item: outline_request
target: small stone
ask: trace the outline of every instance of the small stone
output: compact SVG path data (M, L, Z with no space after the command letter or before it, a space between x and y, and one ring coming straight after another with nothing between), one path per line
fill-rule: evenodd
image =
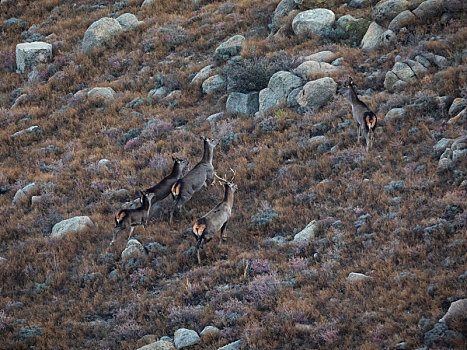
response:
M218 334L220 330L216 327L212 326L206 326L200 333L201 336L208 335L216 335Z
M181 328L176 331L174 335L174 342L177 349L181 349L195 344L199 343L200 339L200 338L196 332L196 331L191 330L183 328Z
M235 341L217 349L218 350L239 350L241 349L243 345L243 341L241 339L236 341Z
M298 243L311 243L315 236L317 229L318 229L317 224L315 220L313 220L302 230L294 236L293 242Z
M347 280L351 282L362 281L368 280L372 278L373 277L368 276L364 274L360 273L350 272L347 278Z
M467 299L462 299L452 302L447 312L438 322L445 322L447 326L451 329L461 332L465 334L467 331Z
M157 341L139 348L136 350L175 350L173 343L164 340L160 340L158 341Z

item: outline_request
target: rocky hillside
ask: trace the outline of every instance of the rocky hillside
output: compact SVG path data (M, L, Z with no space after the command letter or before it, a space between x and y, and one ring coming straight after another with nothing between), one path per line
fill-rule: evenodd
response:
M2 0L0 4L0 209L0 348L11 349L334 349L462 349L466 346L467 194L467 32L465 6L463 0L298 0L232 1L200 0L44 1ZM217 185L199 190L169 225L170 196L153 206L147 227L138 226L128 243L129 227L110 245L115 226L114 213L123 208L137 208L139 192L156 184L172 170L172 156L187 160L186 173L203 157L202 136L217 139L212 163L219 176L236 170L234 203L225 244L217 236L201 250L202 264L198 264L191 224L223 199L223 188ZM366 152L364 138L359 140L345 82L352 78L359 96L377 116L374 145Z

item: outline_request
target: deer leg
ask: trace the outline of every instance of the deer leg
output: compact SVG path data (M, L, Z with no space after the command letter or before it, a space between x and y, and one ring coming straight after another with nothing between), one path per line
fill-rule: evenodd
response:
M197 251L197 256L198 264L201 265L201 263L200 252L198 248Z
M111 246L115 242L116 236L116 235L120 230L120 228L119 230L117 226L116 228L114 228L113 232L113 236L112 240L109 245Z
M227 222L225 222L222 226L220 232L220 240L221 242L226 240L227 238L227 236L225 232L227 224Z
M136 227L132 226L131 225L130 232L128 239L129 240L135 228Z

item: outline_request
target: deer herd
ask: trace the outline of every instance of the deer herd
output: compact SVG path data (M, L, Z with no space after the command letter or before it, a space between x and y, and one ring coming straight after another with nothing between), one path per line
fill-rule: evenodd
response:
M130 226L129 240L137 225L146 226L150 217L151 208L158 202L171 195L174 200L169 215L169 223L172 223L174 215L179 213L182 209L186 212L185 204L203 187L207 187L209 181L211 186L215 184L216 178L224 188L224 195L223 200L207 213L194 221L192 232L196 240L197 263L201 264L200 251L204 244L208 242L220 231L220 244L226 239L225 230L231 216L234 196L237 186L233 181L235 177L235 171L230 169L234 176L229 180L218 176L215 172L212 164L213 152L217 142L205 137L201 137L204 145L204 150L202 158L186 175L182 177L183 172L188 163L185 159L173 158L174 164L171 172L156 185L140 193L139 207L131 209L122 209L115 214L115 226L111 246L116 238L116 234ZM353 118L357 121L357 138L359 142L362 132L366 140L367 153L374 142L374 134L377 122L377 118L367 105L358 98L355 84L350 76L343 84L344 92L351 105Z

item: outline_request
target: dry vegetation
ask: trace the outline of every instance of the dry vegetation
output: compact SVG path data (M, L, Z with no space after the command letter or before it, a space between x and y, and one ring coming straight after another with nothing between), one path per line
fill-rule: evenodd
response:
M303 42L286 31L290 37L268 39L268 27L277 1L232 0L236 9L228 14L217 11L221 1L164 1L140 13L141 1L129 0L121 11L113 1L99 1L103 8L89 9L96 1L22 1L0 4L0 23L12 16L39 25L38 32L45 37L53 32L54 62L38 67L39 82L28 82L28 74L15 74L15 44L22 42L21 29L5 27L0 35L0 210L2 219L0 237L0 279L0 348L75 349L79 348L134 349L145 344L136 344L143 335L170 336L181 326L199 331L209 324L221 328L220 336L204 338L200 349L214 349L243 337L249 349L343 348L388 349L405 340L409 349L423 346L423 334L445 313L451 301L465 297L466 282L458 277L466 271L466 190L458 187L465 177L466 161L455 170L440 172L432 147L440 137L455 138L465 133L465 125L447 124L447 110L415 109L408 119L392 125L381 120L374 149L367 154L356 141L356 124L341 129L338 125L351 117L349 104L339 95L322 110L301 115L289 109L276 110L254 118L225 115L212 125L205 118L225 109L226 96L206 96L188 85L194 74L209 63L216 46L234 34L245 34L248 41L242 55L268 75L264 60L275 70L296 68L297 58L327 48L339 53L362 92L368 88L383 91L384 74L369 84L361 74L362 70L391 70L395 55L411 58L421 49L441 54L456 63L465 47L466 31L462 16L450 25L430 24L419 28L390 52L382 66L376 62L382 53L365 54L343 45L322 43L318 38ZM226 231L230 241L219 250L214 239L203 251L203 266L197 266L195 256L184 253L195 243L187 230L196 216L207 212L223 196L220 187L204 189L188 205L192 217L180 217L169 227L166 212L134 232L144 245L155 241L166 247L129 266L119 259L126 242L125 233L109 248L113 226L112 214L123 204L106 194L125 187L132 197L166 175L173 155L184 157L195 165L202 153L201 134L221 138L214 152L214 167L222 173L235 165L238 188L231 220ZM377 94L368 102L381 119L388 110L425 96L446 95L451 100L466 93L466 64L451 67L440 74L430 70L424 80L400 94ZM120 36L109 45L87 56L80 52L80 41L90 23L115 11L133 13L146 23L137 30ZM153 89L158 74L164 74L167 83L183 92L176 106L159 103L130 108L126 104ZM88 215L97 227L56 240L49 237L53 224L77 215ZM110 85L117 93L116 100L105 108L73 95L80 89ZM39 205L11 205L15 191L32 182L55 185L41 188L43 200ZM276 244L271 239L277 235L290 239L313 219L320 225L316 239L308 245ZM335 152L323 151L306 140L324 133L315 127L322 122L330 145L339 145ZM36 124L43 130L40 137L10 138L14 132ZM160 120L156 128L145 128L137 139L130 133L153 118ZM348 283L349 272L361 272L373 277L369 281ZM371 16L371 9L341 9L335 13ZM404 188L390 193L383 188L394 180L405 180ZM113 164L105 173L98 170L97 162L106 157ZM28 95L25 103L10 110L11 103L21 93ZM40 326L37 337L24 337L24 328ZM420 46L416 41L436 36L443 38ZM50 145L57 147L53 153L40 151ZM428 326L419 321L427 317Z

